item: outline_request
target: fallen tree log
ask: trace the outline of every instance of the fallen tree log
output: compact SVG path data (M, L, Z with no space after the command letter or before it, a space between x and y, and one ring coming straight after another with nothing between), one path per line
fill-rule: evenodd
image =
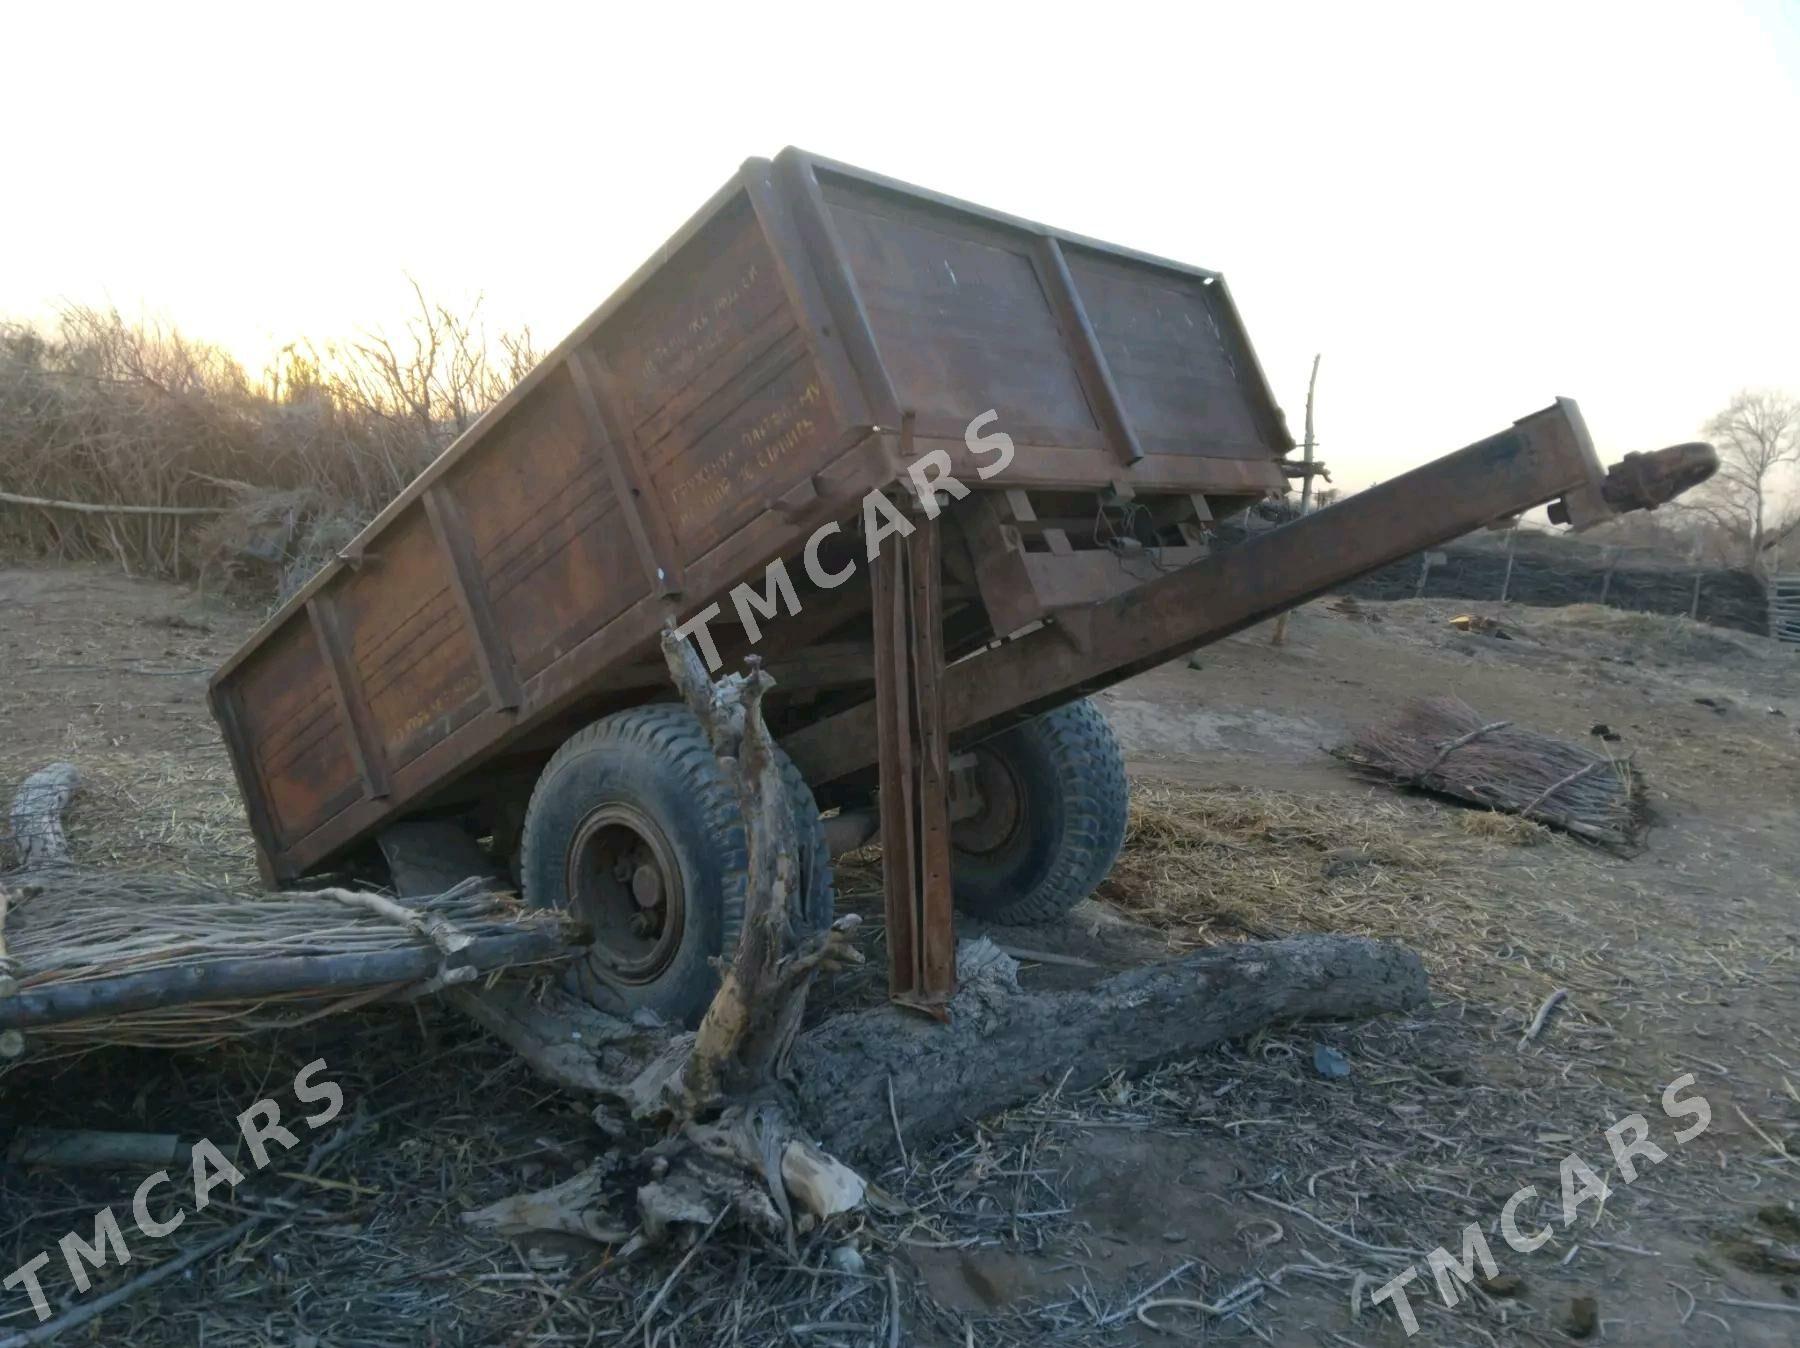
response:
M1300 1019L1359 1018L1417 1008L1427 1001L1427 977L1417 954L1399 945L1356 937L1304 936L1209 948L1166 963L1130 970L1082 991L1029 993L1018 990L1015 962L986 942L966 943L959 953L959 989L946 1026L889 1006L831 1018L798 1038L791 1058L799 1119L826 1150L868 1164L891 1159L897 1143L888 1105L890 1082L901 1136L910 1149L1028 1100L1060 1083L1079 1091L1120 1070L1140 1071L1197 1053L1275 1023Z
M711 1231L728 1215L785 1243L792 1257L797 1233L863 1202L863 1179L820 1148L793 1123L791 1098L781 1085L816 974L862 961L853 944L859 919L853 914L802 940L791 921L799 885L794 817L778 751L761 714L761 702L773 682L752 657L746 674L712 682L692 645L669 629L662 646L672 680L736 786L745 831L747 870L742 927L736 948L718 962L721 983L695 1032L623 1022L573 1003L561 992L499 1000L464 990L454 1003L521 1053L530 1065L553 1081L601 1097L595 1121L622 1144L587 1173L543 1193L518 1196L464 1215L464 1221L513 1234L537 1222L567 1233L633 1228L632 1248L666 1241L679 1232ZM634 1187L631 1212L609 1209Z
M986 939L963 943L958 953L959 987L946 1025L892 1005L831 1017L793 1040L790 1079L750 1108L726 1109L722 1125L686 1124L671 1142L702 1140L733 1161L710 1174L683 1173L639 1193L643 1219L673 1209L688 1226L703 1227L729 1205L778 1234L783 1223L756 1207L742 1185L743 1122L774 1109L788 1121L778 1152L782 1186L803 1210L829 1217L839 1192L861 1193L859 1180L833 1157L872 1167L1057 1087L1087 1089L1117 1071L1141 1072L1289 1020L1362 1018L1417 1009L1428 1000L1427 976L1418 955L1403 946L1359 937L1304 936L1218 947L1117 975L1087 990L1032 994L1018 988L1017 963ZM563 1088L601 1098L596 1117L609 1132L623 1133L633 1119L652 1122L693 1049L694 1034L622 1022L559 994L534 1002L514 990L503 1013L491 995L459 990L455 1002L521 1052L539 1073ZM541 1194L521 1195L465 1215L465 1221L516 1235L537 1216L547 1231L617 1231L631 1222L600 1197L619 1192L604 1176L633 1167L625 1155L616 1152L591 1172ZM830 1185L809 1184L807 1176L828 1171Z
M797 1120L823 1149L842 1158L871 1165L892 1159L898 1145L887 1101L891 1083L901 1138L910 1149L1029 1100L1058 1084L1084 1090L1120 1070L1139 1073L1275 1024L1299 1020L1357 1019L1418 1009L1428 1000L1428 979L1417 953L1398 945L1366 938L1318 935L1216 947L1116 975L1084 990L1032 994L1018 988L1017 963L986 939L963 943L958 953L958 989L947 1025L892 1005L835 1016L796 1036L791 1053L790 1091ZM554 990L535 998L516 988L490 993L456 989L452 1002L525 1057L540 1076L561 1088L641 1110L654 1092L639 1084L666 1059L682 1057L694 1037L670 1027L634 1026Z
M10 827L21 870L30 871L69 860L69 849L61 818L80 781L79 771L72 763L58 762L34 772L25 778L14 797L10 811Z

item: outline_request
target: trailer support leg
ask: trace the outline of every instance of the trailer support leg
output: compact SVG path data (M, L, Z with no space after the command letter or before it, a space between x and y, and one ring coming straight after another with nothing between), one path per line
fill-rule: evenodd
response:
M894 1001L939 1014L954 990L954 925L952 909L948 804L949 769L944 694L938 521L915 519L916 527L903 543L893 539L872 563L878 768L890 989Z

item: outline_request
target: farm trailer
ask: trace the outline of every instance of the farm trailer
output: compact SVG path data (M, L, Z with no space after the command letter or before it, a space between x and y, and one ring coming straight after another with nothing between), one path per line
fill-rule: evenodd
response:
M795 925L815 929L831 920L830 851L881 833L893 995L927 1005L947 997L954 979L952 906L1008 922L1049 918L1091 892L1107 874L1123 837L1127 790L1119 748L1086 694L1274 615L1360 573L1547 501L1578 527L1667 497L1707 470L1703 445L1629 458L1630 472L1603 474L1575 404L1564 399L1467 448L1229 549L1214 546L1212 523L1287 488L1293 446L1222 276L1016 219L791 149L746 164L611 298L441 456L221 667L210 690L268 880L358 867L424 820L480 840L535 904L575 907L596 935L579 983L596 1002L691 1018L712 994L714 956L734 941L743 901L744 837L735 794L694 719L676 698L658 646L664 626L707 617L692 633L733 669L754 652L777 681L765 710L786 751L803 852Z

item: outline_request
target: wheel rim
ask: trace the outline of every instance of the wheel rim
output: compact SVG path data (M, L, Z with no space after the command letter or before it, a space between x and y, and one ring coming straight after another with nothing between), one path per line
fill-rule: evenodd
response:
M1011 763L1003 757L982 745L973 750L976 761L972 777L982 805L977 813L954 824L951 831L952 844L958 851L970 855L985 855L1003 851L1011 844L1022 828L1026 811L1023 785Z
M611 979L634 985L649 984L666 971L680 946L685 922L685 897L679 867L668 839L656 823L634 805L613 802L591 811L577 830L567 852L567 890L574 908L594 933L592 958Z

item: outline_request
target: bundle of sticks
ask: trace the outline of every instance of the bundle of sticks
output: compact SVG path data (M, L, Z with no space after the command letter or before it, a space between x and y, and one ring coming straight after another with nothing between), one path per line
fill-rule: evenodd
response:
M1615 758L1499 720L1490 722L1456 697L1446 696L1414 700L1393 720L1366 726L1334 754L1370 776L1528 818L1610 847L1629 850L1640 844L1649 823L1643 779L1629 758Z
M561 912L523 909L516 897L473 879L434 896L401 900L370 892L337 888L259 896L213 887L183 877L99 871L63 863L0 878L0 975L12 985L0 991L0 1068L23 1055L119 1044L170 1048L200 1046L397 996L417 996L500 970L556 964L572 957L585 934Z

